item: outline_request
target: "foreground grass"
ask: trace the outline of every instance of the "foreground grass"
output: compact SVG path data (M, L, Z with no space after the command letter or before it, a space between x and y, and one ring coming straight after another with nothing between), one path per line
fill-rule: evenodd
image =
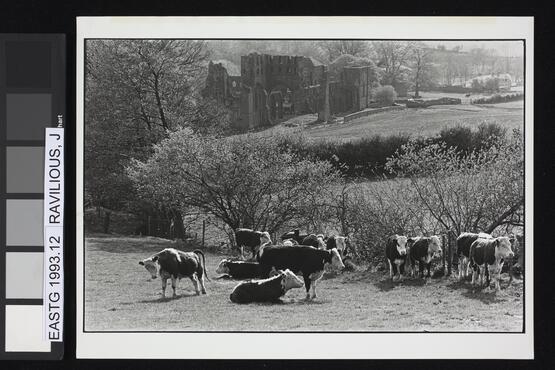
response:
M426 282L416 279L408 279L399 283L391 283L385 273L345 272L336 277L321 280L317 289L318 298L310 302L304 301L304 288L289 291L281 304L262 304L238 305L230 302L229 294L238 281L216 279L215 270L223 255L206 254L208 274L212 281L206 283L208 295L196 296L189 278L178 282L177 299L160 299L161 285L159 278L152 281L144 268L137 261L174 244L170 241L158 238L122 237L98 235L86 239L85 329L92 331L113 330L209 331L442 331L521 331L523 323L522 281L517 281L507 288L507 281L502 282L502 292L473 292L468 283L459 283L453 278L436 279ZM171 289L169 285L166 294L171 296Z

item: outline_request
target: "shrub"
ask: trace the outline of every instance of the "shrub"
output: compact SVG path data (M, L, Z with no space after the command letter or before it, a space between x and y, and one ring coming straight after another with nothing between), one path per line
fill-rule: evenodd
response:
M389 85L386 85L375 89L374 94L374 100L375 100L380 103L386 105L392 105L395 101L397 98L397 94L393 86Z

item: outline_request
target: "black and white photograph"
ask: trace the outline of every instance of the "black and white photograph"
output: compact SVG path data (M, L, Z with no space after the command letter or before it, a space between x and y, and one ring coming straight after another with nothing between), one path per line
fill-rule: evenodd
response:
M527 44L524 38L443 38L439 29L435 38L334 37L314 38L244 38L95 37L83 39L82 214L82 290L79 308L83 333L390 333L522 334L527 330L525 286L528 278L525 212L526 187L525 142L531 122L525 120Z

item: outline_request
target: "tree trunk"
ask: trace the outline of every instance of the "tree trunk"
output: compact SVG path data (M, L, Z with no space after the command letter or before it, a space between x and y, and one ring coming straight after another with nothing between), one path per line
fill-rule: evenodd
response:
M106 210L104 215L103 226L103 231L105 234L109 233L110 220L111 212Z
M163 108L159 90L159 85L158 76L154 74L155 80L155 87L154 89L157 107L159 112L161 122L164 129L167 131L168 127L165 115Z
M169 212L174 223L173 238L176 239L184 239L185 237L185 229L182 215L180 211L176 210L173 210Z

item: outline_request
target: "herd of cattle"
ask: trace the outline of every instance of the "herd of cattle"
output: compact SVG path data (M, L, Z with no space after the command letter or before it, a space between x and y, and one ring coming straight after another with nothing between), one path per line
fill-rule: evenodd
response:
M346 252L347 238L343 236L333 235L326 237L321 234L300 234L299 229L281 235L281 244L273 245L269 233L247 229L236 229L235 239L242 256L245 247L251 250L252 256L249 261L224 259L219 263L216 273L238 280L246 280L235 286L230 295L230 301L237 303L264 302L278 302L288 290L304 286L306 290L306 299L310 300L316 298L316 284L322 278L326 264L340 271L345 268L343 261ZM486 280L489 287L491 273L496 289L499 289L499 278L505 260L514 256L509 237L493 237L489 234L462 233L457 239L458 272L461 281L472 271L472 285L476 284L479 276L481 285ZM184 252L171 248L167 248L139 262L147 269L153 279L160 275L162 282L162 296L165 297L167 281L170 278L175 298L177 280L186 277L190 278L197 294L206 294L204 278L209 280L206 271L205 257L202 251ZM415 276L417 261L420 277L424 277L424 270L428 270L426 276L430 277L431 263L442 255L441 240L438 236L422 237L412 237L393 235L386 240L385 253L390 269L390 277L393 281L396 275L400 281L405 272L405 266L409 267L411 276ZM302 281L296 274L302 275Z

